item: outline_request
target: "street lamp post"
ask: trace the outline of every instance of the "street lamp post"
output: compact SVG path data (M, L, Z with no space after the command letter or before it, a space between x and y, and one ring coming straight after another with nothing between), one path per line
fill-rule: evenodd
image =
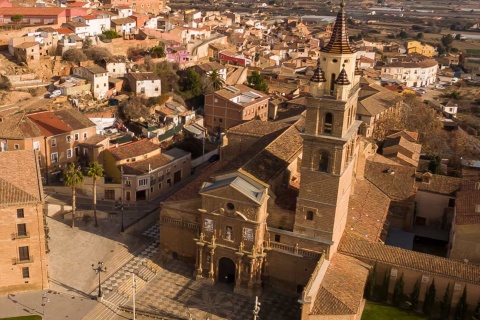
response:
M103 262L99 261L101 262L98 262L98 266L96 268L94 264L92 264L92 268L98 275L98 298L102 298L101 281L101 274L102 272L106 272L107 268L105 267L103 267Z
M256 296L255 304L253 312L254 318L252 319L257 320L258 315L260 311L260 308L261 304L258 300L258 296Z

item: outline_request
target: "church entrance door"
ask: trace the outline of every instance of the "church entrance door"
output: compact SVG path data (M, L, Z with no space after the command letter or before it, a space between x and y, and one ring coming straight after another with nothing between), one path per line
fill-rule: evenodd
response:
M235 275L236 267L234 261L229 258L223 257L219 260L218 273L218 281L222 283L233 284L235 283Z

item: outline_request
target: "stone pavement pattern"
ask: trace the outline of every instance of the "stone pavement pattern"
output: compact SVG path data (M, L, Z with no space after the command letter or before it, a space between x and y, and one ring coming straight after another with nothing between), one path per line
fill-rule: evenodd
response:
M222 319L237 320L251 319L254 305L254 298L233 293L233 288L223 284L210 285L201 281L196 281L192 278L194 266L177 260L173 260L166 263L161 272L140 291L136 295L136 308L161 315L168 319L193 319L197 320L204 319L218 320ZM300 306L297 301L299 297L291 295L285 295L269 289L265 289L259 300L262 304L259 319L292 320L300 319ZM115 319L122 319L128 317L128 313L123 313L121 317ZM137 316L137 320L148 319L141 316ZM126 305L132 307L132 298Z

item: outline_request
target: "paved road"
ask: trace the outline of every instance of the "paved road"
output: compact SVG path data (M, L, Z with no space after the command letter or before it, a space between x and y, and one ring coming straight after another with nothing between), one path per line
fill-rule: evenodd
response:
M28 110L32 108L36 109L40 107L44 106L49 103L49 101L45 99L43 95L40 95L18 103L9 104L0 106L0 116L4 116L15 113L20 110Z

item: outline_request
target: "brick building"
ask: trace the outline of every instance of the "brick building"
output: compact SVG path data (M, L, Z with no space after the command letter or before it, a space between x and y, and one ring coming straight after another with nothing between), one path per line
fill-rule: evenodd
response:
M269 96L259 91L250 88L244 85L237 85L233 86L227 86L217 91L205 94L205 127L212 132L223 132L230 128L243 122L257 118L263 121L267 121L268 117L268 104Z
M0 125L0 150L4 151L27 150L37 150L42 176L45 182L50 181L54 181L60 177L63 169L67 163L78 161L89 155L89 147L91 151L93 147L81 146L80 143L87 143L91 137L96 136L95 124L88 119L80 112L75 109L64 109L66 110L45 111L26 115L22 113L12 115L4 118ZM92 154L89 161L96 161ZM108 142L102 140L104 144Z
M43 211L43 205L44 201L40 169L37 155L37 151L29 150L0 152L0 168L3 168L0 178L0 233L0 294L36 290L43 290L48 288L47 269L46 244Z

